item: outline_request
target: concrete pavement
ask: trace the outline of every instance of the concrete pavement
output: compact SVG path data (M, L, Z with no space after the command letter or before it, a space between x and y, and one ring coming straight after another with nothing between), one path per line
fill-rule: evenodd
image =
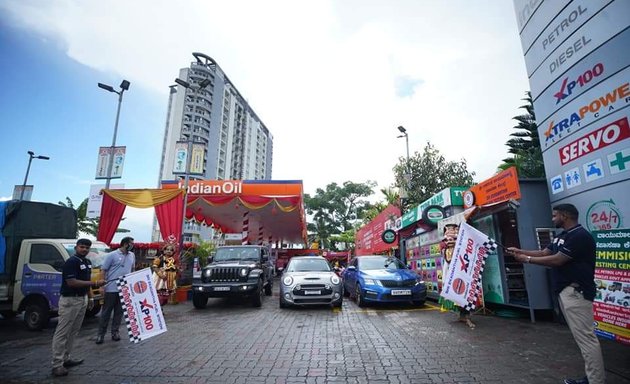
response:
M25 331L19 319L0 320L0 378L2 383L248 383L561 383L563 377L579 377L583 371L582 360L566 326L548 322L531 323L526 319L507 319L494 316L475 316L476 329L472 330L457 321L454 313L441 312L432 302L420 310L411 306L384 306L362 309L347 299L340 311L325 307L313 308L278 309L277 285L273 296L264 298L262 308L255 308L235 302L211 299L206 310L195 310L190 302L165 307L168 332L138 344L107 340L101 346L93 344L98 320L86 319L72 356L86 359L82 365L70 369L70 376L53 379L50 364L51 342L56 320L51 320L49 328L37 333ZM602 340L609 384L630 383L630 347Z

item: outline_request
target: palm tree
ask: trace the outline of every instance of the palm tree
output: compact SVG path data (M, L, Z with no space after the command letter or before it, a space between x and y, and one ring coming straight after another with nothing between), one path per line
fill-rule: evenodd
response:
M58 204L62 206L74 209L77 211L77 237L82 233L89 234L95 237L97 236L100 219L98 218L87 218L87 212L88 198L85 198L76 209L72 200L68 197L66 197L66 202L59 201ZM131 231L123 228L119 228L115 231L118 233L126 233ZM125 219L126 218L122 218L121 221Z
M503 170L513 166L517 168L519 176L525 178L545 178L544 165L536 121L533 103L529 90L526 94L526 98L521 99L527 103L518 108L525 109L526 113L512 118L518 122L513 128L517 130L510 135L512 138L508 140L506 144L509 148L508 152L514 156L503 159L503 164L499 165L499 169Z

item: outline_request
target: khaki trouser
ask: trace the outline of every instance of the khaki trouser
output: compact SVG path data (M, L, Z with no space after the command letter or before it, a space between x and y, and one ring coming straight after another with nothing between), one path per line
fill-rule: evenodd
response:
M585 371L588 378L589 384L605 384L605 369L599 341L594 331L593 303L585 299L581 293L571 286L568 286L559 293L559 303L568 325L576 342L578 345L585 363Z
M58 314L59 312L58 323L53 337L52 348L52 365L53 369L62 366L64 362L68 359L73 347L74 340L80 329L84 318L88 303L88 295L77 297L60 297Z

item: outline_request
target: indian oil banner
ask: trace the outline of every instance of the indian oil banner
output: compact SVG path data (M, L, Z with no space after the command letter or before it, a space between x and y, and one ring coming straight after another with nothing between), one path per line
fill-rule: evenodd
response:
M443 278L444 285L440 296L453 302L459 306L469 310L475 309L477 304L477 299L481 292L482 282L482 275L487 255L489 250L496 250L497 245L491 238L467 224L463 222L460 225L451 263L446 274Z
M159 302L156 288L153 283L151 269L147 268L122 276L118 281L118 288L125 321L127 326L130 342L137 343L167 331L166 325Z
M592 232L596 242L596 266L595 273L596 295L593 305L596 328L595 332L602 337L630 345L630 229L619 229L617 230L602 230Z

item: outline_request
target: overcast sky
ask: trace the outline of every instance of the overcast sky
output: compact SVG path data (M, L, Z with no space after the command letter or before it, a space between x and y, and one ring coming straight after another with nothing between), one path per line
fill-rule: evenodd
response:
M429 140L450 160L466 159L478 182L491 176L507 153L506 143L528 86L512 1L422 1L418 0L260 1L0 1L2 89L0 93L1 131L12 139L11 150L1 155L0 197L9 198L15 185L23 182L28 150L51 154L51 162L34 162L29 184L35 185L33 200L57 202L68 196L78 202L87 196L94 179L97 147L111 145L116 100L96 87L97 81L118 85L123 78L132 82L121 112L118 145L127 145L128 154L121 183L130 188L156 187L169 87L181 68L189 65L193 51L203 52L216 60L274 136L273 180L301 179L308 194L333 182L375 180L384 188L393 182L392 168L405 153L405 143L395 127L402 125L408 130L410 153L420 151ZM125 227L133 230L138 241L149 241L152 212L129 211ZM44 118L47 129L36 143L17 139L25 133L37 136ZM68 137L83 138L81 142L68 143ZM51 82L55 88L41 87L41 82ZM62 102L68 113L58 113ZM79 162L72 152L82 153ZM68 114L78 114L69 123Z

